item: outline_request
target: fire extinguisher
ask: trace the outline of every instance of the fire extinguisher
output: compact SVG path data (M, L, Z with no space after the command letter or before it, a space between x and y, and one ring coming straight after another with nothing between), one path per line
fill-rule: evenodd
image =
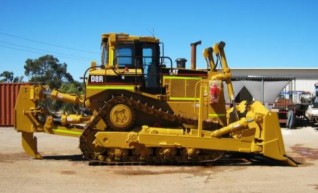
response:
M213 104L218 103L219 99L220 91L221 89L216 85L218 84L212 84L210 87L210 104Z

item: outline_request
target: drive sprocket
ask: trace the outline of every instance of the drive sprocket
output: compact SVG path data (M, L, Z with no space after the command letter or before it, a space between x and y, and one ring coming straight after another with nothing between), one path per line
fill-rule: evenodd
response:
M125 98L117 97L116 100L110 101L111 104L107 106L106 111L106 115L105 119L107 126L109 130L118 131L126 131L133 127L135 120L135 113L132 107L128 105L124 99Z

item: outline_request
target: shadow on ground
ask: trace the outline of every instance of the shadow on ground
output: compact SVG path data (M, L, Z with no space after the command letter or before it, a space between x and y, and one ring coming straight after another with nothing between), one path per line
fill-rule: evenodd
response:
M48 160L66 161L89 161L81 155L51 155L49 156L43 156L43 159Z
M218 160L211 162L204 162L196 163L198 162L189 163L191 162L183 163L170 162L162 163L150 163L142 162L138 163L134 162L116 162L112 163L96 161L90 161L81 155L59 155L43 156L43 159L48 160L66 161L81 162L87 162L89 166L112 165L155 165L162 166L160 165L171 166L289 166L285 162L281 162L261 156L258 156L246 154L234 153L236 154L227 154L222 158ZM302 164L296 161L297 165L301 165Z

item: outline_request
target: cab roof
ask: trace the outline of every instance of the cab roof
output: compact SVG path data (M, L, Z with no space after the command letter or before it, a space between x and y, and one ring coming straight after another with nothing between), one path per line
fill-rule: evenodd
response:
M107 34L102 34L102 41L110 41L114 42L119 41L135 41L137 40L145 42L159 43L160 40L154 37L148 36L135 36L123 33L105 33Z

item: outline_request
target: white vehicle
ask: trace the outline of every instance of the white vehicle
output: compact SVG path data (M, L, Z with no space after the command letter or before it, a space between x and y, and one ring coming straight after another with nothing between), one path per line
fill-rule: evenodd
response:
M305 116L307 117L309 121L318 123L318 83L316 83L315 86L316 96L313 101L311 105L309 105L307 111L306 109Z

